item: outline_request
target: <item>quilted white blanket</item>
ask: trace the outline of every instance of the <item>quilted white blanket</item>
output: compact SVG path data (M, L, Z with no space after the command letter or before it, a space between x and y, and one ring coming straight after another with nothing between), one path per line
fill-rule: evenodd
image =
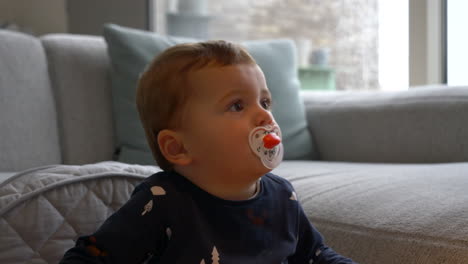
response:
M64 254L64 250L73 246L75 240L78 236L92 232L111 214L128 200L135 186L146 177L161 170L157 167L153 166L132 165L111 161L80 166L62 165L54 165L36 168L18 173L0 184L0 263L57 263Z

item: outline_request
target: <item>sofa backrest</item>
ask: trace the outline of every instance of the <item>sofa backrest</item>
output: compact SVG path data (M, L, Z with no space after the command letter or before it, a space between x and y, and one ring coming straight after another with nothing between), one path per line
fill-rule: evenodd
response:
M40 41L32 36L8 31L0 30L0 154L0 171L17 171L47 164L58 164L62 162L59 141L57 122L57 114L53 92L50 85L46 57Z
M40 39L23 34L0 30L0 171L16 171L47 164L83 164L112 160L116 142L114 132L111 85L109 74L110 64L105 41L100 37L65 34L46 35ZM399 92L351 92L302 93L305 103L309 126L321 160L362 162L427 163L468 161L468 121L468 87L432 87Z
M106 43L102 37L66 34L50 34L41 38L48 60L51 83L56 97L62 155L64 164L85 164L108 160L112 160L115 142L113 124L111 84L109 74L109 61Z
M464 162L468 161L468 87L450 87L441 85L430 87L419 87L404 91L385 92L379 91L358 92L354 91L345 92L311 93L302 92L308 117L308 124L315 142L321 160L332 161L403 163L427 163Z

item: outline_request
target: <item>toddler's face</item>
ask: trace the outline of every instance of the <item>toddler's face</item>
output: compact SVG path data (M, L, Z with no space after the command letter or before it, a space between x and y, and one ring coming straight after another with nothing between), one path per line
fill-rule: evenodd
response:
M269 171L252 151L249 145L249 134L256 126L277 125L270 111L271 97L264 76L260 68L256 65L241 64L221 67L211 67L202 69L189 74L189 82L192 93L188 101L183 120L182 129L185 138L184 142L185 146L192 156L194 165L206 171L213 170L222 174L239 175L232 179L225 179L236 181L248 180L241 177L259 177Z

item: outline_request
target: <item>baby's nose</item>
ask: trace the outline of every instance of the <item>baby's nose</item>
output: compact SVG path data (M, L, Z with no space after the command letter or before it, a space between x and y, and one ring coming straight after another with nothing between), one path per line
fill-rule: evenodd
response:
M274 123L273 118L270 111L263 110L257 114L256 119L256 126L262 126L271 125Z
M272 119L264 119L256 124L258 125L256 126L263 126L272 125L273 123Z

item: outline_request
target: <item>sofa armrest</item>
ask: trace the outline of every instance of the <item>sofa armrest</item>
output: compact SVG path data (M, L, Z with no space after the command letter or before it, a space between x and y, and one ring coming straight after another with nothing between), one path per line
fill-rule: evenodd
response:
M305 105L309 128L313 137L321 160L336 161L367 162L412 163L460 162L468 160L468 87L460 87L434 86L416 88L405 91L390 92L374 91L351 91L321 92L305 91L301 92Z

